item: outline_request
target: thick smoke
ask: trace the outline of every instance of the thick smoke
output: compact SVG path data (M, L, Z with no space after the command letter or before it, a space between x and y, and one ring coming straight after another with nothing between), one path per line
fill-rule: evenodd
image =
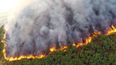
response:
M16 10L19 13L13 13L16 11L14 11L9 15L7 24L5 24L6 32L7 43L5 44L7 45L6 52L8 57L10 56L15 57L13 56L28 55L37 55L41 53L47 53L50 47L51 48L53 46L57 48L59 48L66 45L72 45L73 42L82 42L85 38L89 36L94 32L99 31L105 34L110 26L113 25L115 26L116 24L116 0L32 0L34 1L27 6L22 6L22 9Z

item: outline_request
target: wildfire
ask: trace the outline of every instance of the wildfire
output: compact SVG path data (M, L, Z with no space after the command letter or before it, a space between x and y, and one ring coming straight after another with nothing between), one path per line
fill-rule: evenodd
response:
M50 52L55 52L57 49L55 47L51 47L53 48L50 48Z
M107 32L106 36L107 35L110 35L116 32L116 26L114 26L112 25Z
M9 61L14 61L24 59L39 59L44 58L48 55L44 54L40 54L36 56L32 55L24 56L24 55L17 57L7 57L6 50L7 45L5 43L7 42L4 41L4 49L3 50L4 58ZM73 44L73 46L78 47L76 48L84 46L88 44L92 41L93 37L97 37L96 36L101 34L101 32L95 32L91 34L92 35L88 37L84 40L83 41L83 42L78 43L78 42ZM62 51L67 49L69 47L66 45L60 48L61 49L56 49L56 47L52 47L48 50L51 51L48 53L50 53L60 50ZM116 32L116 27L112 25L108 30L106 34L107 35L109 35ZM4 39L6 39L6 35L5 33Z
M78 42L73 44L73 46L77 47L75 48L81 47L90 43L92 39L91 35L90 37L87 37L83 42L79 43Z
M38 59L45 58L47 56L43 54L41 54L37 56L32 55L24 56L23 55L19 57L5 57L6 60L10 61L14 61L23 59L27 58L25 59Z
M54 47L50 48L50 52L60 51L64 51L69 47L67 46L63 46L59 49L57 49Z

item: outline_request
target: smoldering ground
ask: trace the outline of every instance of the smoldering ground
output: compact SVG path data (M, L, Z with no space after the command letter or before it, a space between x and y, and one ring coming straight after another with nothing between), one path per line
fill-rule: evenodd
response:
M100 31L103 34L107 33L108 27L109 29L112 25L115 26L116 26L116 0L33 0L31 3L26 6L21 6L21 9L18 9L18 8L11 13L10 14L7 21L9 21L5 24L6 34L6 46L7 44L6 51L7 57L12 57L24 55L37 55L41 53L48 53L49 49L53 46L57 48L59 48L66 45L72 45L73 42L81 42L86 38L92 34L94 32Z

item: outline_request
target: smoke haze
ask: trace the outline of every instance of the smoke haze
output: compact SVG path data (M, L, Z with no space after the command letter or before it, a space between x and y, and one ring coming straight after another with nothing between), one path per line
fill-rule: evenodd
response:
M21 7L14 10L8 15L7 23L4 25L6 30L6 34L7 42L6 44L7 46L6 50L7 56L12 56L12 57L16 56L25 55L37 55L44 52L45 53L47 53L50 47L51 48L53 46L57 48L59 48L66 45L72 45L73 42L81 42L86 38L92 34L94 32L100 31L103 34L107 33L108 28L112 25L116 26L116 0L33 0L32 2L25 6L22 6L20 3Z

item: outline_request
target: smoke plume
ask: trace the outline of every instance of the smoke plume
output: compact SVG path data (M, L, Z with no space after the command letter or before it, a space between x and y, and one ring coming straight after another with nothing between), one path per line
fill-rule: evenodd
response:
M48 53L51 47L60 48L64 46L72 45L75 42L83 42L83 40L90 36L92 33L97 32L101 32L101 34L107 34L108 29L113 25L114 26L116 26L116 0L33 0L32 2L25 6L23 6L20 3L21 7L14 10L8 15L7 19L7 23L4 25L6 30L6 56L9 57L18 57L22 55L32 55L36 56L40 54L41 53Z

